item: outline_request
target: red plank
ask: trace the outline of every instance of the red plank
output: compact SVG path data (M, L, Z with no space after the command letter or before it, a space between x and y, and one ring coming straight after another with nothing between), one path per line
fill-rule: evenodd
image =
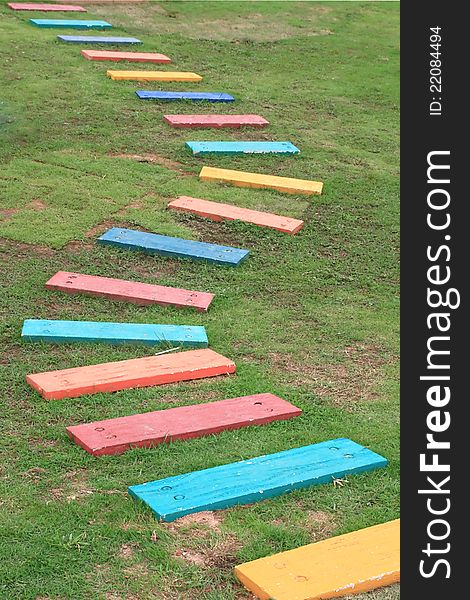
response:
M159 355L121 361L33 374L26 376L26 381L46 399L54 399L71 398L101 392L110 392L139 387L146 387L233 373L236 369L235 363L210 349L199 349L190 351Z
M247 426L267 424L273 421L284 420L300 415L302 411L288 402L272 394L267 393L235 398L216 402L175 408L111 419L80 425L66 427L67 431L72 440L94 456L120 454L133 447L149 447L177 439L191 439Z
M136 62L159 63L170 63L171 59L165 55L158 53L136 52L130 52L90 50L85 49L80 51L84 57L90 60L107 61L119 62L120 61Z
M77 5L46 4L28 3L8 3L9 7L14 10L42 11L51 12L87 12L85 8Z
M45 287L50 290L58 290L70 294L81 293L86 295L103 297L115 300L125 301L141 305L158 304L163 306L192 307L200 311L206 311L213 300L214 295L207 292L201 292L124 280L60 271L45 283Z
M239 128L243 126L264 127L270 122L258 115L252 114L226 115L211 115L203 114L201 115L164 115L163 118L169 124L175 127L195 128L200 127L229 128Z
M304 221L288 217L253 210L216 202L184 196L181 196L167 204L169 208L183 212L187 212L218 221L225 219L230 220L238 220L254 224L259 226L271 228L283 232L293 234L297 233L302 228Z

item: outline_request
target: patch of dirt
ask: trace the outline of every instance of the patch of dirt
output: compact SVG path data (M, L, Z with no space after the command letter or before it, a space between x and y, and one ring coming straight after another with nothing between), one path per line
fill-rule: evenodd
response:
M170 159L162 155L156 154L145 154L141 155L131 154L110 154L110 156L117 158L121 158L135 160L142 163L150 163L157 164L166 168L170 170L175 171L181 174L189 176L195 176L192 172L185 170L184 165L176 161Z
M81 470L68 472L63 475L64 485L59 488L53 488L48 491L54 500L71 502L80 500L93 494L96 490L92 489L87 486L85 471Z
M31 445L47 448L54 447L58 444L57 440L52 440L54 439L47 440L40 438L29 438L27 442Z
M167 529L173 532L177 532L190 527L191 529L191 534L201 526L206 529L220 533L220 525L223 521L224 517L220 510L216 513L212 511L204 511L184 516L176 521L167 525Z
M36 199L29 203L26 207L26 208L30 208L38 211L43 210L47 208L46 204L41 200L40 199Z
M16 214L21 210L18 208L11 208L9 209L0 209L0 216L4 218L5 219L7 219Z
M149 572L148 566L142 562L141 563L137 563L129 566L124 569L124 573L126 578L134 579L147 576Z
M355 404L362 401L375 401L378 397L376 388L381 378L383 366L388 363L397 360L399 357L384 358L382 349L377 346L360 344L342 349L343 362L315 364L312 358L307 355L299 359L294 360L291 355L271 352L269 355L274 366L282 370L289 375L289 383L296 386L310 385L318 396L330 398L334 405L347 410L352 410Z
M20 257L34 255L44 257L51 257L55 255L56 251L48 247L35 244L29 244L15 241L4 238L0 238L0 260L2 259L10 261L14 255Z
M120 548L117 554L118 558L123 559L128 559L133 557L137 546L137 544L133 543L124 543Z
M224 570L229 570L235 566L238 560L236 554L238 550L242 545L238 539L232 534L230 534L212 544L205 545L200 543L197 550L190 548L181 547L176 550L173 555L175 558L179 558L190 564L195 565L205 570L211 569Z

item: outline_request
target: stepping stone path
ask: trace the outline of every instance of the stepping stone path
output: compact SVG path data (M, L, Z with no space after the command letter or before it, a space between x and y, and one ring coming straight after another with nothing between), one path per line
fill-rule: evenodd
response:
M167 349L152 356L31 374L25 379L44 399L63 399L232 374L237 370L234 362L209 348L204 326L30 319L24 322L22 336L26 342L85 342L123 344L168 345ZM130 495L148 505L160 521L170 521L192 513L257 502L298 489L334 481L345 476L386 467L387 459L348 439L341 438L128 487ZM234 569L239 580L261 600L311 600L367 591L399 580L399 521L393 521L243 564ZM300 416L301 410L273 394L265 393L132 415L66 427L70 438L93 456L120 454L134 447L150 447L177 439L183 440ZM214 297L211 293L59 270L45 285L48 290L93 296L145 306L154 304L207 311ZM189 259L220 265L237 266L249 255L248 250L115 227L99 236L96 243L174 258ZM294 235L303 227L303 220L182 195L169 203L168 208L217 221L236 220ZM323 182L204 166L199 175L201 181L226 183L244 187L269 189L296 195L322 194ZM301 151L289 141L220 141L186 141L193 154L297 154ZM178 128L219 128L266 127L270 122L258 114L208 114L163 114L166 124ZM136 90L140 100L232 103L236 99L226 92ZM192 72L108 70L106 74L114 80L178 82L201 82L202 76ZM171 63L167 55L154 52L127 52L85 49L80 52L89 61ZM42 28L106 29L113 27L106 21L62 19L30 19L30 23ZM142 40L132 37L58 35L57 39L66 43L109 45L140 45ZM9 3L11 9L21 11L86 12L85 8L76 5ZM171 350L190 346L199 348L178 353Z

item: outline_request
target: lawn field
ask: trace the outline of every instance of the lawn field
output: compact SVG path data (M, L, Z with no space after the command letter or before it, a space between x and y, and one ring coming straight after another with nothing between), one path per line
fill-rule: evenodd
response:
M234 565L399 517L399 136L399 3L389 2L85 2L88 12L62 16L11 10L0 0L0 371L2 430L0 444L0 600L74 600L247 600L251 597L232 575ZM47 401L28 386L24 378L30 373L151 355L156 349L133 346L31 344L20 340L22 321L29 318L205 325L211 348L237 363L236 375L179 384ZM339 437L348 437L388 458L388 468L251 505L187 517L170 524L159 524L148 510L130 500L127 486ZM99 458L92 457L68 439L64 427L74 424L263 392L275 393L304 410L298 419ZM43 285L58 269L212 292L216 296L208 312L130 304L46 291ZM86 61L80 54L81 45L57 42L57 30L34 28L28 18L101 18L115 25L108 35L139 37L145 43L136 50L166 54L174 61L168 65L136 65ZM236 269L98 247L95 239L113 225L249 249L250 257ZM167 203L181 194L304 219L304 228L294 236L237 222L218 223L166 210ZM306 197L200 181L197 176L203 165L323 181L323 195ZM193 156L185 146L185 140L289 140L302 151L296 156ZM183 130L163 122L163 113L256 113L271 121L267 129ZM136 89L226 92L237 98L233 104L162 103L138 100ZM204 76L201 83L140 83L106 78L107 68L191 71ZM397 586L368 594L371 600L397 600Z

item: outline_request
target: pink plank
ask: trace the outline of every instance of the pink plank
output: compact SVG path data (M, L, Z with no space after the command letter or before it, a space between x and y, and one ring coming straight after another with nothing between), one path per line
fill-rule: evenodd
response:
M159 53L137 52L105 51L107 50L81 50L82 55L89 60L108 61L118 62L120 61L137 62L160 63L170 63L171 59L165 55Z
M9 7L14 10L40 11L51 12L87 12L85 8L77 5L53 4L19 3L8 3Z
M226 115L211 115L204 114L200 115L164 115L163 118L169 124L175 127L179 127L194 128L198 127L231 128L238 128L244 126L263 127L269 124L269 121L258 115L252 114Z
M181 407L105 420L66 428L71 439L94 456L120 454L133 447L148 447L178 439L189 439L252 425L260 425L279 420L285 420L300 415L302 411L288 402L272 394L267 393L236 398L210 403Z
M97 296L141 305L158 304L163 306L192 307L200 311L207 311L215 295L207 292L202 292L117 279L70 272L58 271L45 285L46 289L62 291L69 294L80 293L92 296Z

